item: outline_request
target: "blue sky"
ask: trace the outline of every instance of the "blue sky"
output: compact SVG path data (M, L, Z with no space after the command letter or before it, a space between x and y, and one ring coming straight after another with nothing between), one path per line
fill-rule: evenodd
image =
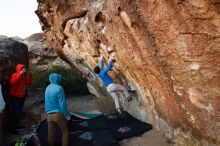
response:
M18 36L22 38L25 38L29 36L34 33L41 32L41 27L39 23L39 20L37 16L34 12L37 8L38 4L37 5L37 0L0 0L0 35L13 36Z

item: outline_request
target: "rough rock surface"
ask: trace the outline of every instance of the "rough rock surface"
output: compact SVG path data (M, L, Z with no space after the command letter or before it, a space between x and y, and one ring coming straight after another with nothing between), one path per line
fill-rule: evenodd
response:
M67 68L68 64L59 58L54 49L50 46L43 33L37 33L33 34L27 38L22 41L28 46L29 55L29 59L32 61L30 62L38 66L38 68L43 69L41 70L47 69L53 66L57 65L66 66Z
M97 89L97 93L105 93L103 88L99 88L100 80L91 70L98 64L99 49L102 49L105 53L104 57L107 60L109 50L114 50L117 60L111 74L115 81L120 83L132 89L136 89L138 94L138 98L127 106L128 110L140 119L153 123L155 128L164 131L168 137L173 138L180 144L187 145L218 143L220 142L220 61L220 0L168 0L88 0L84 1L80 0L67 0L63 1L53 0L38 0L39 4L38 9L36 13L40 19L42 27L47 39L56 50L60 57L71 65L77 67L91 81L91 85Z

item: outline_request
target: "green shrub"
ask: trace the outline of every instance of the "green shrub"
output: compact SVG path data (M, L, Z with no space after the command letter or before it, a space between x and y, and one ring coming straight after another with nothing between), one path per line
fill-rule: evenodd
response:
M29 68L33 75L33 81L31 86L31 90L40 89L45 89L46 87L46 85L49 80L48 78L51 73L57 73L61 74L61 83L64 89L66 94L80 95L84 95L89 93L87 87L86 82L87 84L87 80L80 75L76 70L70 69L60 66L55 66L50 69L46 70L43 70L43 71L37 68L36 65L31 64Z

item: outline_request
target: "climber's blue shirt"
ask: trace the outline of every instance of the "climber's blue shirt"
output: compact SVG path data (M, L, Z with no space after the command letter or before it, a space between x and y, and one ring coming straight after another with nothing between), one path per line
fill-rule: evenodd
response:
M63 114L66 119L69 115L67 108L66 101L66 100L63 87L59 85L59 84L61 80L61 75L59 74L54 73L49 76L50 84L51 85L47 86L45 93L45 107L46 113L50 113L59 112Z
M108 74L107 74L110 69L111 69L113 65L112 66L112 61L109 61L107 68L104 68L104 60L102 57L100 65L101 73L100 71L99 76L102 80L105 86L107 86L112 83L112 80Z

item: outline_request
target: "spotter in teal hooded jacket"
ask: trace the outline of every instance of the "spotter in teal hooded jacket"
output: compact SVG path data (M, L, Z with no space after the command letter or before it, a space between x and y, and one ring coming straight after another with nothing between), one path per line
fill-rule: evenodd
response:
M59 112L63 114L66 119L69 115L69 113L67 109L66 100L63 87L59 85L61 81L61 75L59 74L54 73L49 76L50 83L47 87L45 93L45 107L46 113L50 113Z

